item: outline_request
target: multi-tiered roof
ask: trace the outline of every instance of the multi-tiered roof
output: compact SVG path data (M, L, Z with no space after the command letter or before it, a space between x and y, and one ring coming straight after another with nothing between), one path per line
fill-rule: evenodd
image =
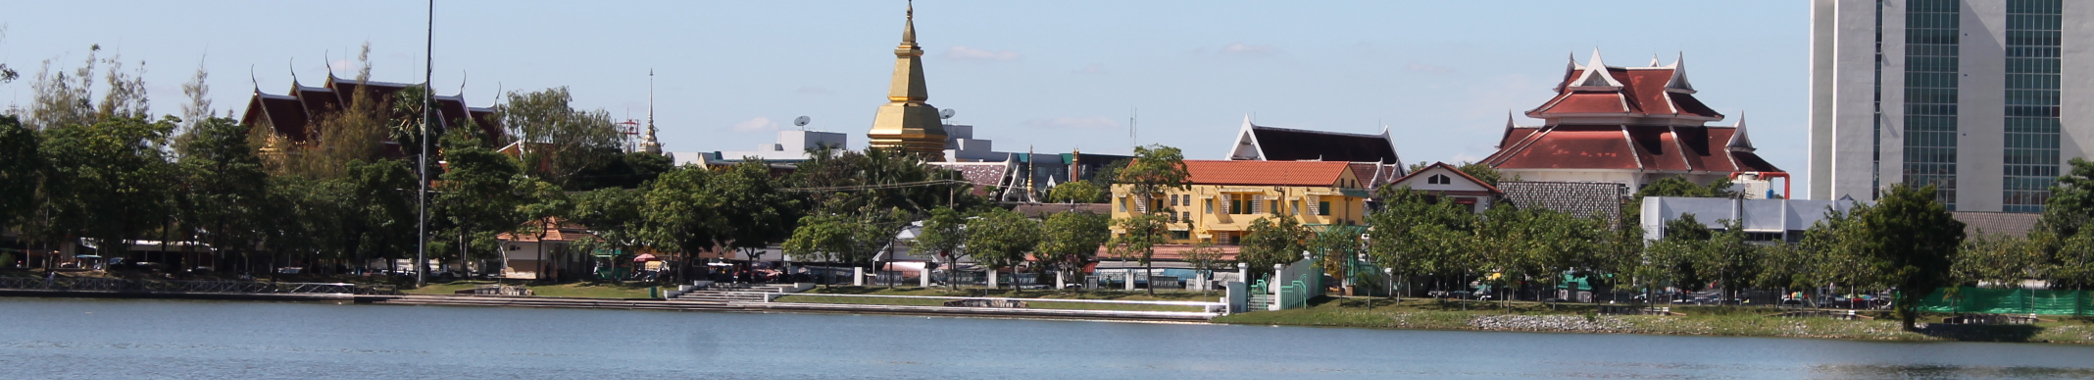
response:
M1683 58L1662 67L1654 56L1649 67L1606 67L1596 51L1587 64L1579 64L1574 60L1568 65L1563 81L1555 87L1557 95L1524 115L1546 120L1542 126L1521 126L1508 119L1497 151L1482 162L1500 169L1567 169L1622 170L1676 174L1710 174L1781 171L1755 154L1742 118L1732 126L1708 126L1704 124L1726 118L1695 98L1696 91L1687 78Z
M321 115L344 110L359 91L388 105L400 90L421 85L337 78L331 74L320 87L304 86L295 80L288 94L282 95L265 93L256 87L241 122L251 125L269 124L277 136L295 143L303 143L312 139L313 124L321 119ZM447 128L466 124L468 120L482 130L483 135L491 141L503 141L504 131L492 107L472 107L467 105L461 95L433 97L438 113L437 127ZM386 141L386 155L397 156L403 154L396 142ZM389 105L382 109L392 110Z

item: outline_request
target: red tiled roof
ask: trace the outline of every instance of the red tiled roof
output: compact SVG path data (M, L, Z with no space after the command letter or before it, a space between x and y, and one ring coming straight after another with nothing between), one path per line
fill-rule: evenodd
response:
M1730 151L1726 145L1736 131L1735 127L1697 127L1564 125L1544 128L1517 128L1502 141L1501 150L1482 161L1499 169L1635 169L1655 171L1740 172L1749 171L1782 172L1751 151Z
M1349 168L1349 163L1334 161L1250 161L1228 160L1184 160L1190 182L1196 184L1247 185L1316 186L1330 186L1336 183Z
M1668 67L1629 68L1609 67L1604 70L1623 85L1617 90L1572 90L1570 82L1578 78L1580 68L1573 67L1558 88L1560 92L1544 104L1526 113L1529 117L1546 118L1574 114L1619 114L1642 117L1675 115L1719 119L1724 117L1697 100L1692 94L1666 91L1676 69Z

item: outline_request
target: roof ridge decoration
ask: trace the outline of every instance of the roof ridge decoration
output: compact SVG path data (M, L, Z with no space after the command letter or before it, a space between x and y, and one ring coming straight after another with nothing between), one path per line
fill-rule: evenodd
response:
M1680 52L1674 63L1669 66L1673 71L1665 87L1666 91L1671 93L1694 94L1697 92L1688 80L1685 73L1684 62L1684 53Z
M1660 60L1659 56L1654 53L1648 66L1649 67L1661 67Z
M1619 91L1622 87L1622 83L1611 75L1604 64L1599 51L1595 49L1588 64L1584 65L1581 72L1576 79L1570 82L1570 91Z
M1280 127L1264 126L1252 124L1251 127L1257 129L1274 130L1306 133L1330 135L1337 135L1353 137L1382 137L1386 136L1387 129L1385 126L1382 134L1369 134L1361 133L1339 132L1310 130Z
M1728 150L1734 152L1741 152L1748 153L1755 152L1756 148L1752 146L1747 133L1744 113L1741 111L1738 116L1737 122L1733 127L1735 131L1726 145Z

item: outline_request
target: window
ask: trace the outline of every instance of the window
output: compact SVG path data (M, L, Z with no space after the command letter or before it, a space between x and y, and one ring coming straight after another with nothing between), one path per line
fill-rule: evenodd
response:
M1204 212L1208 214L1213 214L1215 210L1214 209L1214 199L1203 199L1204 208L1205 208Z
M1292 214L1299 216L1303 214L1303 211L1301 207L1301 201L1297 200L1289 201L1289 207L1291 210Z
M1188 223L1192 221L1190 217L1190 213L1188 212L1180 212L1180 216L1182 221L1188 222Z
M1123 212L1123 213L1128 211L1127 202L1127 198L1122 197L1117 199L1118 207L1118 211Z
M1436 174L1428 177L1428 184L1433 184L1440 185L1451 184L1451 178L1445 175Z
M2049 189L2060 170L2060 70L2062 0L2009 0L2007 4L2005 83L2006 98L2002 208L2006 212L2042 212L2049 195Z
M1171 194L1169 197L1169 201L1168 205L1174 206L1178 204L1179 200L1179 196L1175 194Z
M1189 240L1190 238L1189 231L1171 231L1172 239L1179 240Z
M1277 200L1268 200L1266 206L1267 209L1265 211L1275 214L1282 214L1285 212L1279 208L1279 204Z
M1325 216L1331 215L1331 211L1330 202L1326 201L1320 201L1318 209L1318 215Z
M1957 105L1960 68L1960 2L1955 0L1913 0L1905 8L1907 21L1904 72L1906 83L1903 120L1905 129L1903 176L1907 183L1918 186L1938 185L1936 196L1951 211L1956 210L1959 115ZM2030 33L2009 28L2009 66L2024 59L2011 54L2024 46L2014 44L2016 33ZM2009 68L2007 77L2014 78L2029 74ZM2015 136L2015 124L2009 124L2009 136ZM2011 95L2020 89L2009 87L2007 92ZM2017 153L2018 149L2010 149L2009 154ZM2037 129L2029 132L2042 133Z

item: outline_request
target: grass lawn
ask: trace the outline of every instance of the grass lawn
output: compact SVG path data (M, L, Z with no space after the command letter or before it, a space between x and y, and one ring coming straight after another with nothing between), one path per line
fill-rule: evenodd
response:
M1677 306L1670 308L1687 316L1611 316L1594 314L1594 304L1563 304L1549 305L1533 302L1478 302L1459 303L1410 298L1398 303L1383 299L1351 298L1322 298L1303 309L1242 313L1214 319L1218 323L1413 329L1479 330L1482 321L1513 319L1527 316L1550 320L1559 328L1534 329L1530 331L1592 332L1691 335L1830 338L1837 339L1923 341L1986 341L2094 344L2094 319L2067 317L2030 325L1931 325L1916 332L1904 330L1885 313L1878 313L1876 320L1839 320L1828 318L1789 318L1769 317L1786 310L1767 307L1704 306ZM1930 315L1920 321L1939 321L1943 315Z
M896 288L858 287L836 287L832 288L817 288L801 294L780 297L775 301L786 302L899 305L916 306L940 306L948 300L870 297L827 296L823 294L850 295L861 294L954 297L992 297L1148 301L1213 301L1220 296L1197 292L1171 291L1159 292L1154 297L1142 292L1078 292L1045 290L1017 292L1007 289L997 289L963 288L957 291L944 288ZM1195 312L1204 310L1197 306L1037 301L1028 301L1027 308L1042 309L1147 311L1180 311Z
M534 284L522 284L537 296L547 297L596 298L621 299L640 298L648 298L649 288L658 284L642 283L623 284L619 283L587 283ZM458 281L446 283L430 283L420 288L402 289L401 293L412 294L449 295L457 291L471 289L479 285L495 283L490 281Z

